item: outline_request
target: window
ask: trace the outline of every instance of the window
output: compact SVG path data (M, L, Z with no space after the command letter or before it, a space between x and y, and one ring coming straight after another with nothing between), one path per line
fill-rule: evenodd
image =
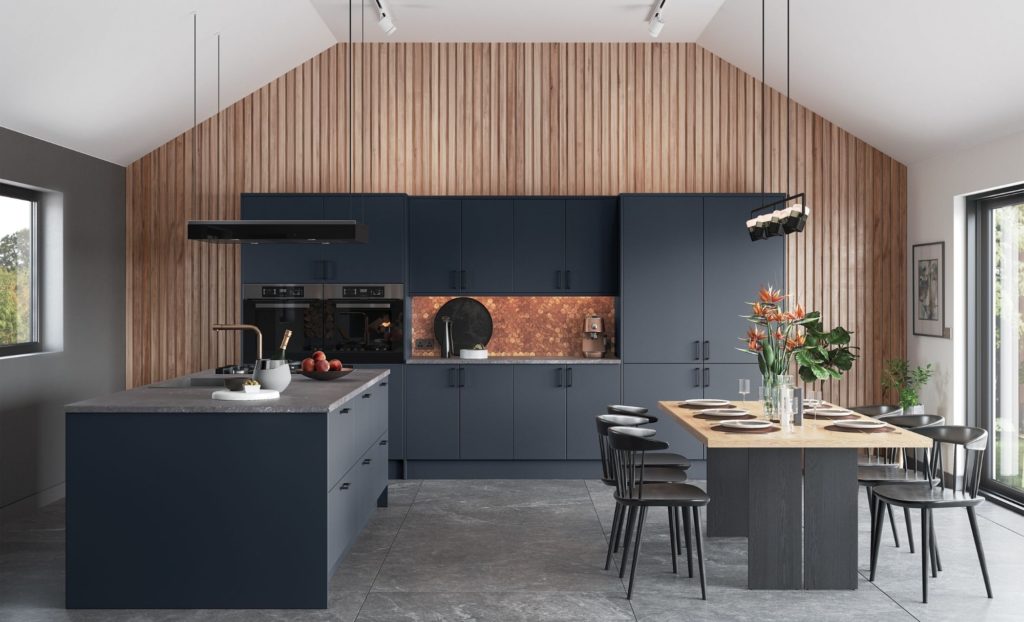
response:
M39 321L37 240L37 208L41 194L37 192L16 186L0 184L0 356L40 351Z
M1024 189L1016 190L977 200L974 218L976 244L974 254L974 316L976 328L973 350L977 376L974 384L978 425L990 431L990 446L983 482L986 489L1004 497L1024 501Z

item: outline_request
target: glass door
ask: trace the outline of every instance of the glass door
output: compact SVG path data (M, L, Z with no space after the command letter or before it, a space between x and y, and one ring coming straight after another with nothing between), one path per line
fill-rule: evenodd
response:
M978 223L978 297L977 318L980 328L977 343L979 406L979 424L989 429L992 438L985 471L986 488L1017 500L1024 500L1024 379L1024 192L979 202Z

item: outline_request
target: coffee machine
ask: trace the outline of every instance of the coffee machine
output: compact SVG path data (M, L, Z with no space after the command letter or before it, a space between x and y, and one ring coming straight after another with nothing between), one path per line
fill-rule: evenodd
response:
M602 358L608 347L608 340L604 333L604 323L603 318L597 315L588 315L585 319L584 332L584 336L582 340L582 351L585 358Z

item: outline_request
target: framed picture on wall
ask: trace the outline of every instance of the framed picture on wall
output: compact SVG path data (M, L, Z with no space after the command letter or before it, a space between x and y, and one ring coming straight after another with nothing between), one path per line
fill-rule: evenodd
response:
M912 250L913 314L913 335L944 337L944 242L913 245Z

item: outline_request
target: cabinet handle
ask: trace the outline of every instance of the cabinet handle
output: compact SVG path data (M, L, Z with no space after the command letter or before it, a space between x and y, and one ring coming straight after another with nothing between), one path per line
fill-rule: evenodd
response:
M345 482L347 483L342 483L340 487L338 488L341 490L348 490L350 487L350 483Z
M562 289L562 271L557 269L556 274L556 286L555 284L556 289Z
M699 387L701 386L700 379L700 368L694 368L694 387Z
M465 387L465 368L463 367L458 368L459 387Z
M465 290L466 288L467 290L467 274L466 270L462 270L461 273L461 289Z
M566 269L565 274L565 289L567 290L571 289L571 270Z
M709 359L710 351L709 341L705 340L704 342L703 351L703 356L704 360L708 360Z
M383 382L381 382L379 386L382 387L388 386L386 385L389 384L385 381Z
M710 382L710 369L708 368L704 368L704 372L703 373L704 377L704 381L703 385L705 388L709 386Z
M701 360L701 344L699 340L695 340L694 345L695 349L694 360L698 361Z
M368 465L371 463L371 459L369 458L367 458L363 460L362 464L364 465Z
M567 369L566 367L567 379L567 387L572 387L573 385L573 371L572 367L568 367Z
M344 408L339 411L339 414L346 414L350 412L350 408Z
M383 439L385 440L381 440L379 443L380 446L386 446L387 444L387 439Z
M365 393L367 394L363 394L362 397L363 399L367 399L371 397L371 394L369 393Z
M456 368L448 368L448 386L454 388L456 385L455 380L455 376Z
M450 270L450 276L449 281L450 285L450 289L457 289L456 280L456 271L454 270Z
M557 370L557 387L564 387L564 369L560 367Z

